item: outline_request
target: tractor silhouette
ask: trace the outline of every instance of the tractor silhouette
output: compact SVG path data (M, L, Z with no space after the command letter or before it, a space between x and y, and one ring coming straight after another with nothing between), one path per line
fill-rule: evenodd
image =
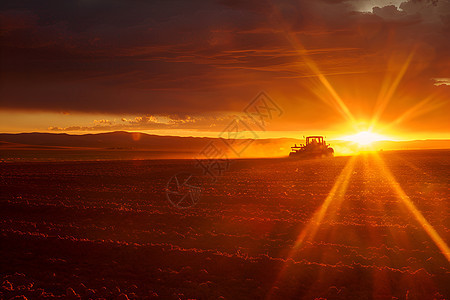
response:
M289 157L294 158L313 158L330 157L334 156L334 149L330 147L330 145L325 142L323 136L307 136L306 139L306 144L300 144L299 146L295 145L291 147L292 151L289 153Z

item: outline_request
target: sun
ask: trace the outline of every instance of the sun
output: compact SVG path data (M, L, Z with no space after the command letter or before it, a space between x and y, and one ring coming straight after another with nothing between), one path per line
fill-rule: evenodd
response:
M342 137L341 139L347 141L353 142L358 144L362 146L367 146L375 142L386 140L390 140L391 139L383 135L369 131L362 131L356 134Z

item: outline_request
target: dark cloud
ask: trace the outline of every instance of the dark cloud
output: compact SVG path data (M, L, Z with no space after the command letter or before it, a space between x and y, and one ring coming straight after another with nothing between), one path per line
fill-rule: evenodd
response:
M372 13L386 19L391 19L400 18L408 15L407 14L404 10L399 10L396 6L392 5L388 5L390 6L380 7L374 7L372 11L374 12Z
M249 1L231 0L209 1L118 1L95 0L69 1L30 1L18 0L0 3L1 41L0 107L11 109L139 114L205 114L240 110L261 90L266 90L279 101L281 106L289 108L285 118L289 124L294 124L301 114L302 122L315 121L308 116L313 112L326 109L329 121L335 121L339 114L326 104L332 101L315 78L315 74L302 58L307 55L346 98L349 108L361 117L370 117L376 102L377 92L389 72L396 73L410 52L415 52L407 72L399 87L399 95L413 85L415 94L401 107L385 114L399 114L436 89L432 78L448 78L450 67L450 1L407 1L398 6L374 7L372 13L356 12L350 1ZM368 103L359 103L353 99L370 90L365 98ZM306 49L299 49L292 43L293 36ZM439 94L446 98L450 92L439 90ZM297 107L302 107L301 112L295 112Z

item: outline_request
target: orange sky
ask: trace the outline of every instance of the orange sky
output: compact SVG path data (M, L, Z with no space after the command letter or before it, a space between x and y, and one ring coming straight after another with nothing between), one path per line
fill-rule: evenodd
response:
M323 134L334 138L369 128L397 139L450 138L450 122L447 115L450 108L450 3L446 1L327 1L246 1L232 0L210 1L133 2L127 1L41 1L37 3L22 0L0 4L1 39L0 118L0 132L43 131L77 133L118 130L141 131L174 135L213 136L222 131L235 116L245 117L243 110L260 91L265 91L282 110L282 115L271 120L260 137L292 137L310 134Z

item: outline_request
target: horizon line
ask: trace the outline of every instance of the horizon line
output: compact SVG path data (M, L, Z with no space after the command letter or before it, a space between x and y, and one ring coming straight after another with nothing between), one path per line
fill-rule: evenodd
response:
M31 134L43 134L62 135L77 136L92 135L114 133L122 133L131 134L135 133L144 134L150 136L170 137L189 138L199 138L218 139L222 139L218 136L200 136L186 135L164 134L151 133L140 131L135 131L118 130L114 131L107 131L85 132L79 132L81 133L73 132L59 132L37 131L11 132L0 132L0 135L8 134L8 135ZM398 142L421 141L449 141L450 137L446 138L431 138L395 139L384 139L376 142ZM273 137L257 137L253 140L264 140L287 139L292 139L303 140L307 137L312 135L302 135L302 137L291 137L287 136ZM343 139L344 135L340 138L332 138L327 140L334 141L351 142ZM314 135L323 136L327 139L326 135L314 134ZM244 140L249 138L235 138L238 139L242 139Z

